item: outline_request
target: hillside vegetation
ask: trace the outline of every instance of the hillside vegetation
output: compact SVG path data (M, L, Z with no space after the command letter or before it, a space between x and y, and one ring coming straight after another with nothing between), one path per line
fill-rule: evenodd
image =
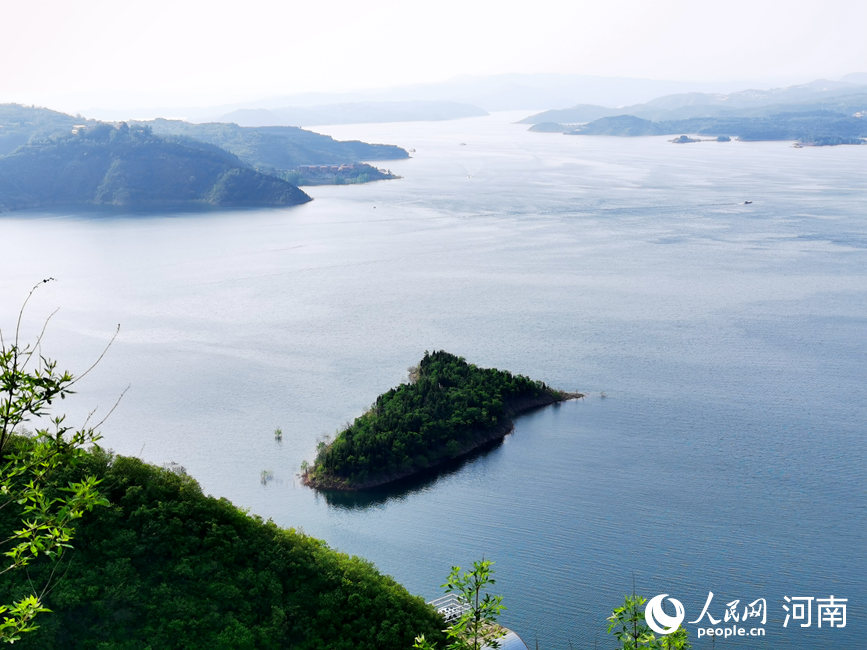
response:
M45 602L52 611L38 617L39 630L24 635L19 645L24 648L98 648L129 649L156 648L371 650L410 648L416 634L441 639L442 619L420 598L412 596L391 578L380 574L369 562L333 551L324 542L245 514L226 500L205 496L196 482L181 470L171 471L150 466L138 460L94 450L75 471L103 479L99 489L111 505L97 508L79 523L72 552L67 553L55 570ZM50 565L38 564L30 567L30 579L22 572L6 575L0 583L0 602L8 602L49 577ZM0 510L0 530L7 532L16 520ZM61 485L72 476L63 476L55 485Z
M309 201L310 197L289 182L256 171L231 154L211 145L184 138L166 138L155 135L147 128L97 123L76 129L65 135L32 140L11 154L0 157L0 209L39 208L57 206L116 206L153 209L198 206L247 207L293 205Z
M359 141L339 141L328 136L289 126L242 127L232 123L214 123L194 124L178 120L157 119L152 121L137 123L144 126L150 126L157 135L185 136L220 147L236 155L244 162L260 170L271 173L295 170L302 166L351 164L360 161L404 159L409 157L407 151L394 145L370 144Z
M253 171L296 185L361 183L396 178L392 173L361 162L405 159L410 156L404 148L386 144L370 144L356 140L340 141L328 136L289 126L244 127L231 123L195 123L166 119L114 124L69 115L48 109L11 104L0 104L0 156L15 155L2 168L12 175L4 184L0 178L0 209L67 204L151 206L160 201L158 192L169 188L165 203L190 201L214 205L280 205L297 203L302 196L297 194L287 203L282 202L280 189L287 186L249 174ZM84 189L92 185L93 179L80 177L82 164L73 170L46 165L46 159L81 155L93 156L92 152L73 147L60 151L55 146L70 141L71 134L80 136L78 143L115 130L110 139L114 158L130 155L118 149L121 133L138 137L147 133L151 142L182 144L198 149L194 156L198 161L184 160L175 175L168 165L178 163L178 152L152 150L154 162L161 161L174 185L166 189L163 178L156 184L145 175L141 177L146 188L128 188L131 201L146 198L147 205L128 203L125 188L117 188L118 174L109 179L109 186L97 196L83 196ZM188 173L191 164L199 164L206 149L201 142L233 155L224 158L231 167L250 168L247 172L233 172L213 193L193 183L181 189L184 180L201 181L212 177ZM127 175L153 171L136 164L123 171ZM73 181L65 191L49 178L59 172L59 182ZM53 143L55 151L43 156L49 143ZM85 166L90 167L94 160L78 160ZM31 160L35 154L43 157L38 163ZM97 176L99 170L89 169L88 175ZM138 151L138 158L148 155L146 151ZM181 158L189 158L192 152L188 150ZM34 183L41 176L45 184ZM27 152L15 151L26 146Z
M75 125L84 125L88 122L82 118L43 108L25 106L17 104L0 104L0 156L11 152L35 138L46 138L68 134Z
M313 465L306 470L305 481L310 486L327 489L355 489L387 483L433 467L463 455L489 441L503 437L511 428L511 417L525 410L563 400L573 396L553 389L541 382L500 370L479 368L462 358L444 351L426 352L418 367L412 370L410 383L404 383L379 396L369 411L357 418L329 444L322 444Z

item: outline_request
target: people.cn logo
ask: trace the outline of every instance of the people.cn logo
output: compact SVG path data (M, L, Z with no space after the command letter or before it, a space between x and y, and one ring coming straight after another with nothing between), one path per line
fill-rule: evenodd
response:
M668 594L661 594L654 597L648 601L645 610L645 618L648 625L653 631L659 634L666 635L675 632L682 622L685 616L683 605L680 601L674 598L669 598L675 609L675 616L670 616L664 612L662 605Z

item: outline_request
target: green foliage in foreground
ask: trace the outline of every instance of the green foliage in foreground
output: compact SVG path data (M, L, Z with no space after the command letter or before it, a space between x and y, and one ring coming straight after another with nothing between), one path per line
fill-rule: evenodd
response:
M483 560L474 562L473 568L462 573L460 567L453 566L448 580L443 586L447 594L455 594L459 600L469 607L445 632L450 641L445 650L479 650L483 648L500 648L499 639L506 635L506 629L497 624L497 617L505 608L502 604L502 596L490 594L486 591L487 587L495 584L492 567L493 561ZM436 650L436 645L421 635L415 639L413 648L417 650Z
M680 626L674 632L657 637L646 623L644 609L640 609L646 602L645 597L634 594L625 596L623 605L614 609L612 614L609 618L608 632L616 636L621 650L638 650L642 648L658 650L689 650L691 646L686 629Z
M243 648L358 649L409 648L418 632L442 640L442 619L420 598L412 596L391 578L380 574L369 562L333 551L324 542L245 514L226 500L204 496L196 482L181 471L162 470L133 458L114 456L97 449L86 456L72 477L83 472L101 479L100 489L111 505L95 510L79 523L75 552L68 555L58 573L63 576L44 600L54 613L46 617L40 628L19 642L25 648ZM28 580L22 576L0 582L0 602L8 602L28 592ZM34 565L29 576L39 581L52 570L49 565Z
M314 464L306 473L309 484L328 487L342 482L348 485L379 481L384 478L407 475L463 454L498 431L505 433L511 415L529 406L550 403L563 399L563 395L544 384L506 371L479 368L456 356L443 351L426 352L418 367L411 370L411 383L405 383L379 396L369 411L359 417L328 445L322 444Z
M26 588L11 596L0 595L0 641L11 643L36 629L35 616L48 610L43 606L42 597L53 585L53 570L41 579L32 577L28 571L40 561L54 570L72 544L75 521L97 506L108 504L97 490L98 479L87 475L73 481L58 481L58 477L68 469L79 464L85 455L84 446L92 443L100 437L92 428L86 427L76 430L64 424L64 416L50 416L50 407L53 401L71 394L74 380L70 373L57 371L57 363L42 355L40 349L42 335L33 343L23 343L19 337L22 315L29 299L44 280L31 290L20 311L13 338L8 344L0 330L0 516L0 548L3 558L0 570L0 580L25 582ZM24 434L20 425L35 420L47 424L31 434Z

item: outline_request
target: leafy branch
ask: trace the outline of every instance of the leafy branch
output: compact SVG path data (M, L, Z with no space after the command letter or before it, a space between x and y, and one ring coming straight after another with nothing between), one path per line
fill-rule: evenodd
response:
M98 479L91 476L59 486L59 477L80 463L87 447L96 443L101 437L92 427L72 428L64 424L64 416L49 417L50 408L57 397L64 399L73 392L70 387L77 381L68 371L58 372L56 362L41 354L41 344L50 316L46 320L34 344L21 344L20 334L22 318L29 300L40 286L52 280L48 278L31 289L19 312L13 342L7 343L0 330L0 510L5 517L0 528L0 548L5 562L0 568L0 575L23 569L42 558L56 563L72 544L75 522L95 507L109 504L98 492ZM32 621L38 613L50 611L42 605L42 598L52 586L50 577L38 592L26 596L9 605L0 604L0 641L12 643L37 627ZM33 434L20 429L24 422L47 419L50 427L37 428ZM88 371L104 356L110 343Z

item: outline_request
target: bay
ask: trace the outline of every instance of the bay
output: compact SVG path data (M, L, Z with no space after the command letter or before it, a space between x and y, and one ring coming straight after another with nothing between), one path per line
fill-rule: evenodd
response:
M0 323L7 338L26 290L44 276L59 278L38 291L25 314L25 333L32 335L57 305L43 349L74 371L86 369L121 323L119 339L65 407L80 422L95 405L104 414L127 384L131 387L102 429L107 447L156 463L179 462L212 494L226 497L251 512L324 539L339 550L365 557L419 595L434 598L452 565L492 558L507 607L502 622L542 648L613 647L604 619L632 588L648 597L664 592L683 601L688 621L698 617L710 590L715 593L710 613L719 620L728 602L767 599L766 638L724 641L726 648L856 647L865 633L865 442L867 295L865 147L793 148L787 143L668 143L665 138L597 138L528 133L513 113L450 122L323 126L330 135L413 147L412 159L387 163L402 179L359 186L310 188L315 201L292 209L159 215L30 212L0 215ZM480 365L509 369L588 397L523 416L502 444L438 478L401 491L362 498L329 499L300 485L296 472L322 439L362 412L380 393L402 381L425 350L446 349ZM846 628L784 626L784 595L849 598Z

